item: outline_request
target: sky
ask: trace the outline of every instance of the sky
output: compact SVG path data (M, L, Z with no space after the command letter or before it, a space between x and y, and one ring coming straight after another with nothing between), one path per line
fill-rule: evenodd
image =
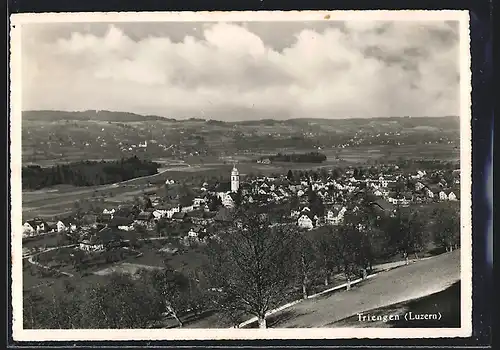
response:
M310 118L330 118L406 116L436 116L459 115L459 37L458 22L442 21L385 21L359 21L261 22L162 22L94 23L31 23L22 25L22 110L112 110L180 119L194 117L223 120Z

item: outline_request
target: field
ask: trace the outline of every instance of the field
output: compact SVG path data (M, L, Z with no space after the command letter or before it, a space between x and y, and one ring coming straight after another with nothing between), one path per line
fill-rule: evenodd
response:
M229 161L224 162L220 161L200 164L179 164L161 168L158 174L151 176L129 180L122 183L87 187L83 188L65 185L36 191L23 191L23 220L37 216L46 217L70 213L74 210L75 202L81 200L102 198L105 202L118 203L130 201L136 196L140 196L149 190L154 190L153 184L161 184L168 179L179 181L188 179L195 180L225 177L229 176L232 165ZM459 152L451 147L426 145L425 149L413 147L389 148L369 148L344 149L340 151L327 150L323 151L328 157L327 161L321 164L313 163L273 163L268 165L251 162L240 162L237 166L242 176L253 174L258 175L284 174L289 170L302 170L374 164L376 160L394 161L401 157L408 159L418 159L426 156L432 159L458 160Z
M154 269L163 267L167 264L177 271L189 274L193 271L202 267L205 262L203 255L196 248L187 250L182 250L178 253L168 253L164 252L160 253L159 249L167 246L172 247L167 238L164 240L156 240L149 242L144 242L140 248L124 250L125 254L121 260L114 262L106 263L102 260L97 264L92 264L83 272L78 272L70 265L57 262L56 260L58 256L72 253L74 248L69 247L50 251L40 254L37 259L41 264L52 267L59 271L66 272L75 275L74 280L81 280L85 281L94 279L93 275L100 276L105 276L114 271L119 272L134 272L141 268ZM44 270L29 263L28 259L24 259L23 285L23 289L27 289L34 288L38 286L49 285L67 278L66 276L54 277L45 274ZM36 247L49 247L58 245L59 235L51 235L35 241L24 242L23 247L31 248ZM38 269L43 273L37 273Z

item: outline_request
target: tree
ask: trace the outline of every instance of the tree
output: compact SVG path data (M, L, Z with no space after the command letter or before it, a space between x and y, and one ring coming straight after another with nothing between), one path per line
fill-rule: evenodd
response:
M294 176L292 170L288 170L287 177L287 178L289 181L293 181L294 180Z
M321 217L324 216L325 208L324 204L322 200L317 194L315 191L313 191L311 187L309 187L307 195L308 195L309 206L313 214L319 216L317 217Z
M335 258L335 248L334 236L329 231L325 230L321 230L318 237L314 242L315 248L316 253L317 251L317 264L319 271L323 276L324 280L324 285L328 286L330 282L330 278L334 271L335 267L337 267L337 262Z
M418 252L422 250L426 241L425 239L424 222L419 212L415 211L407 210L398 207L394 216L390 218L388 223L389 243L390 247L403 255L408 263L408 258L409 254L414 253L417 259L418 257Z
M437 245L446 249L446 251L451 251L459 246L460 242L460 218L458 206L449 206L437 209L434 213L433 218L434 218L432 227L434 232L434 241Z
M234 196L234 203L236 207L240 207L242 203L243 199L242 189L240 186Z
M342 224L336 231L334 228L330 228L330 233L333 237L333 247L332 247L334 259L336 264L345 276L347 283L347 290L350 290L352 278L357 275L358 267L359 241L359 230L351 224Z
M315 274L317 271L317 267L315 246L309 237L300 232L298 232L295 241L295 258L296 268L293 269L298 272L297 275L301 286L303 299L307 299L308 295L308 290L314 281Z
M183 275L175 271L168 265L165 269L159 270L143 270L139 272L140 279L144 285L150 286L159 294L161 299L160 301L161 309L165 314L170 315L175 318L181 328L184 325L180 318L182 313L187 309L188 302L189 280Z
M211 196L208 201L208 206L210 211L216 211L222 206L222 202L220 198L217 196Z
M89 286L84 291L81 306L82 328L147 328L152 321L156 321L161 319L161 299L157 292L148 284L132 279L131 276L120 274L112 274L106 283Z
M239 210L236 214L236 220L231 228L220 233L219 239L211 239L207 248L209 262L206 274L210 285L218 291L214 296L216 304L232 317L237 313L252 314L258 318L259 328L266 328L266 313L273 307L283 302L289 290L293 287L294 273L290 267L292 262L291 249L296 236L293 227L281 225L271 225L267 216L255 210Z

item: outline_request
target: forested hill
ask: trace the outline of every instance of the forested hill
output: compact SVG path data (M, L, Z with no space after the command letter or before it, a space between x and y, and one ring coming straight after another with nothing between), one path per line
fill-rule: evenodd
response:
M391 117L369 118L365 119L361 118L345 118L323 119L316 118L282 119L266 119L239 121L226 121L218 120L217 116L208 119L202 118L177 119L170 117L151 115L141 115L133 113L109 111L104 110L100 111L91 110L87 111L57 111L41 110L39 111L24 111L22 114L24 120L41 121L48 121L46 122L65 120L124 122L159 121L181 122L185 121L205 123L217 125L265 126L286 125L299 127L303 125L319 125L343 127L350 127L358 125L368 126L369 124L374 126L396 124L403 128L422 128L455 129L459 128L459 117L455 116L433 117Z
M88 186L108 184L129 180L134 178L156 174L158 172L159 164L149 161L140 159L136 157L109 162L103 161L83 161L43 168L37 165L31 165L22 168L22 185L23 189L35 190L62 184L67 184L77 186Z
M124 122L138 122L143 121L166 120L175 121L175 119L169 119L164 117L147 115L148 116L125 112L101 111L90 110L86 111L59 111L42 110L38 111L23 111L22 116L23 120L44 121L58 121L63 120L88 121L86 120L97 121Z

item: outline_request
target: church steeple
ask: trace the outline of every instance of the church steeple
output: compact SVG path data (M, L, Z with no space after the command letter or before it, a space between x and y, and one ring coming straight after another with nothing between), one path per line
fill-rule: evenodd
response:
M234 162L233 167L231 174L231 192L237 192L239 188L239 172Z

